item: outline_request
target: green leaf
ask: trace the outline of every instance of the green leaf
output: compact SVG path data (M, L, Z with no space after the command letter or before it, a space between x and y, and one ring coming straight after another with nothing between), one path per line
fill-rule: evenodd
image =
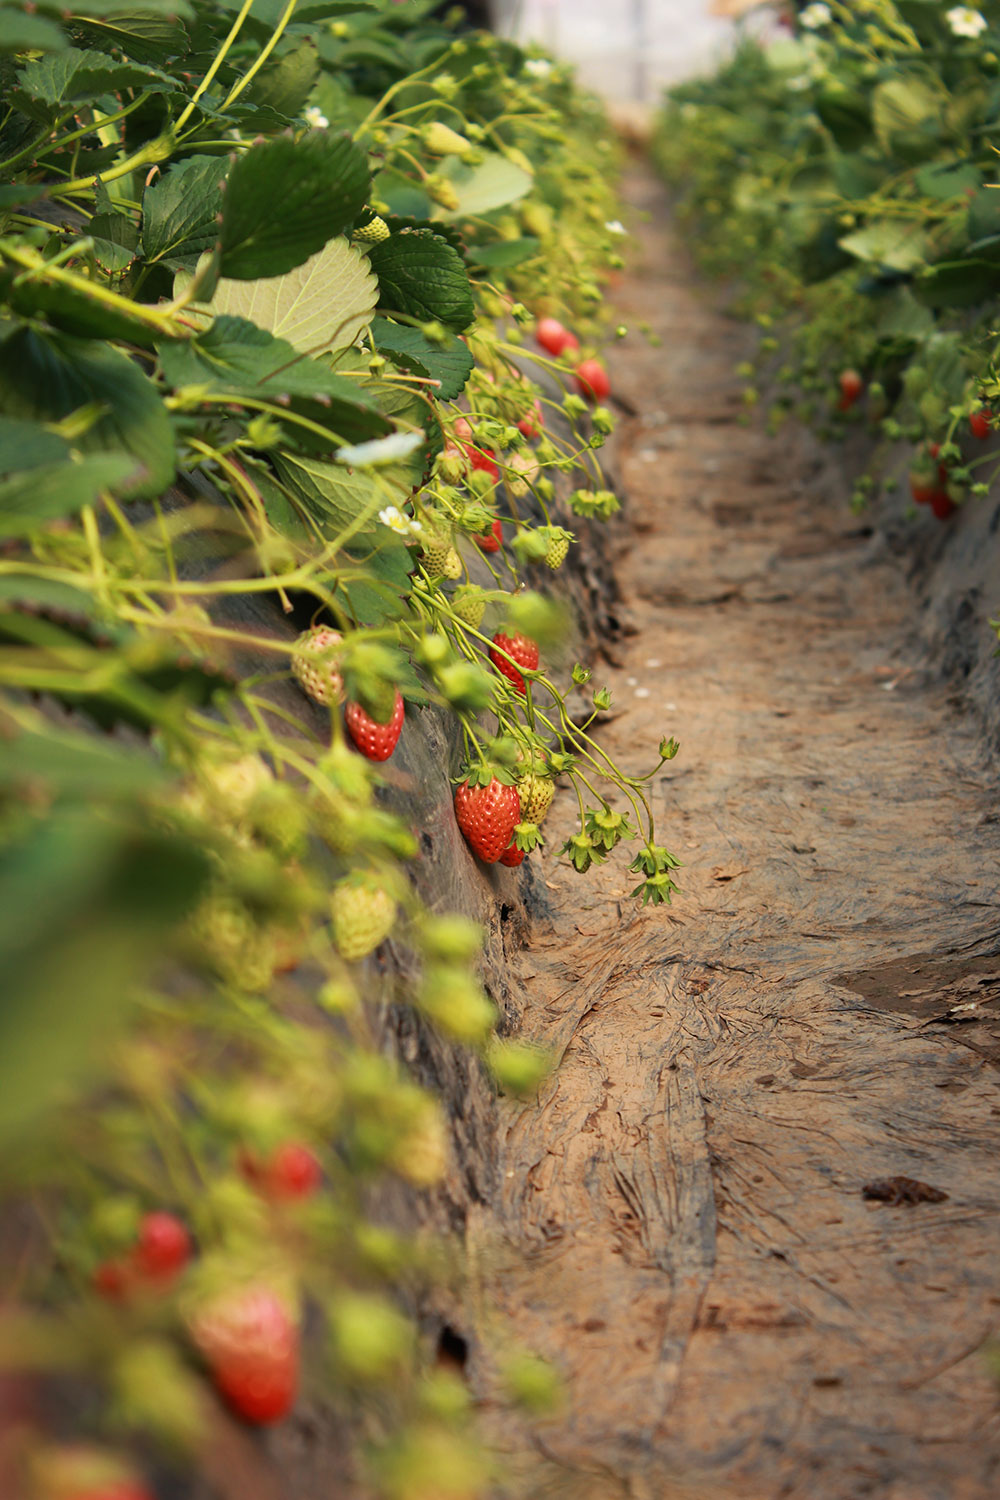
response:
M122 296L108 301L106 289L75 270L67 270L58 278L49 279L44 263L40 259L30 275L19 275L16 266L3 257L4 244L16 246L17 242L10 237L0 242L0 294L16 312L30 318L41 314L53 325L66 333L98 339L117 339L149 347L161 336L143 314L142 305ZM107 245L109 256L115 247Z
M402 370L409 371L439 382L435 395L441 400L454 400L460 395L474 366L474 360L465 343L453 335L448 335L443 343L432 343L418 329L377 317L372 324L371 331L376 348Z
M377 526L376 516L379 510L408 496L413 486L407 472L402 479L396 469L390 467L379 471L383 486L376 490L367 471L352 472L341 466L305 456L278 453L274 455L274 465L280 479L326 536L336 535L360 519L358 534L372 534Z
M983 187L970 202L968 213L968 228L970 240L974 242L1000 233L1000 188Z
M95 612L94 600L91 595L76 587L61 581L22 574L13 574L0 577L0 606L13 605L29 612L79 622L92 620Z
M439 321L456 332L462 332L475 318L475 307L467 273L459 254L441 237L428 230L404 230L371 247L368 259L379 281L379 306L387 312L411 316L423 321Z
M0 10L0 54L21 52L29 50L51 52L60 51L68 45L64 34L57 25L41 16L25 12L20 9L3 6Z
M863 228L840 239L839 244L842 250L862 261L873 262L897 271L911 271L927 263L928 237L921 226L892 219L874 221Z
M92 455L79 461L40 465L0 482L0 538L29 534L46 521L72 514L92 503L104 489L127 493L137 469L135 461L122 453Z
M482 215L516 202L532 190L535 181L532 175L498 152L487 152L483 161L471 167L458 157L445 157L438 168L452 183L458 195L458 206L453 210L442 211L442 216L452 218Z
M88 226L88 232L94 243L94 256L101 269L110 276L120 276L131 267L137 256L138 230L134 221L125 214L117 212L98 213L92 217Z
M537 256L541 241L532 235L517 239L497 242L486 247L476 248L472 255L475 264L483 266L490 270L511 268Z
M164 62L187 51L189 37L179 16L190 14L190 7L181 0L157 0L157 4L149 3L148 9L134 6L126 10L118 9L116 0L111 0L106 14L84 16L79 13L74 21L74 32L93 47L103 51L120 50L133 60L140 62Z
M45 782L54 796L83 798L98 797L115 801L126 800L154 790L169 778L165 766L148 754L122 748L96 739L92 735L47 730L43 733L24 730L0 740L0 786Z
M406 614L406 601L410 588L410 575L414 565L410 551L400 538L391 535L383 528L378 529L385 537L375 550L350 548L367 576L339 580L334 594L357 626L377 627L389 621L401 618ZM402 686L401 671L397 676L397 686Z
M888 79L877 86L872 97L872 110L875 133L883 149L907 160L918 159L935 148L940 138L947 95L942 85L936 80L916 78L912 74Z
M995 298L1000 287L1000 265L992 261L969 258L939 263L914 282L913 290L919 301L933 308L954 308L973 307Z
M375 175L372 185L372 196L386 202L392 215L411 216L418 220L426 220L430 214L433 206L430 197L418 183L392 168L386 168Z
M944 201L971 192L978 193L982 185L982 175L978 167L965 163L936 162L923 166L915 173L915 184L919 192L925 196Z
M247 97L256 105L269 107L285 118L293 120L299 116L315 84L319 71L319 62L315 43L310 37L303 37L282 56L259 73L248 91ZM295 21L301 20L296 10Z
M367 256L341 238L331 240L320 252L286 275L255 281L221 280L212 298L211 312L243 317L290 343L304 353L319 354L350 348L369 324L378 298L378 287Z
M153 70L131 62L118 62L111 60L102 52L72 47L27 64L17 75L21 89L32 98L53 106L64 102L95 99L109 92L135 87L148 91L164 92L177 87L174 80Z
M217 157L195 156L173 166L146 189L143 199L142 243L145 258L151 262L197 256L215 245L219 235L218 217L222 207L221 183L224 177L224 165Z
M64 1096L66 1087L89 1068L127 999L130 985L164 949L175 926L191 909L208 879L207 860L196 848L164 833L117 821L90 810L63 814L36 825L0 857L0 960L4 975L4 1002L0 1012L0 1140L23 1134L39 1115Z
M366 157L348 136L315 132L298 141L283 136L253 147L238 159L228 174L221 231L222 275L243 280L277 276L297 268L350 225L366 202L370 180Z
M157 389L134 362L111 346L22 327L0 345L0 407L7 415L54 423L95 402L105 413L74 442L86 452L123 453L134 461L103 482L127 499L158 497L170 484L175 476L175 450L171 422ZM139 471L124 483L124 475L136 467Z
M27 420L21 420L0 416L0 477L22 470L69 459L69 443L58 434Z

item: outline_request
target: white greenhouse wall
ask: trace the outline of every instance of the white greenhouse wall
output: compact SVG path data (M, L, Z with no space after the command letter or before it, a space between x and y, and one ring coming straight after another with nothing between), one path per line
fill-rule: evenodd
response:
M734 24L709 14L709 0L493 0L498 30L523 40L537 40L555 55L578 65L581 80L613 103L654 107L664 86L709 67L733 44Z

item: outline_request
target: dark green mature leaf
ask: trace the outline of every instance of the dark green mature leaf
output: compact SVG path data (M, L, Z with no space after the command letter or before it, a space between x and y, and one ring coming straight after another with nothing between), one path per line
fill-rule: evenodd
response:
M24 730L13 736L0 739L0 785L46 782L53 797L100 797L116 801L154 790L169 778L165 765L148 754L99 741L91 735L52 730L41 732Z
M0 478L17 471L67 459L69 454L69 444L64 438L32 421L15 419L0 415Z
M49 279L42 264L38 265L36 275L19 276L15 265L5 264L2 252L4 242L0 242L0 294L14 310L26 317L34 317L41 313L54 326L70 334L99 339L117 339L151 347L156 337L161 337L143 313L141 305L122 296L112 303L102 298L100 285L75 272L68 273L63 279ZM116 248L106 241L104 248L110 255Z
M946 200L971 192L978 192L982 184L982 174L978 168L968 163L936 162L921 167L915 174L915 184L920 194L940 200Z
M417 329L378 317L371 324L371 334L378 351L392 360L397 366L438 382L435 395L442 400L453 400L461 393L474 366L474 359L463 341L450 334L444 343L432 343Z
M111 6L108 14L76 17L73 23L74 36L101 51L120 50L137 62L162 62L185 53L188 47L188 36L180 16L191 12L187 5L169 0L158 0L157 5L149 4L148 10L139 5L120 10L115 3Z
M0 6L0 53L12 53L32 50L53 52L63 50L68 44L62 30L50 20L17 8Z
M919 301L933 308L956 308L971 307L994 298L1000 290L1000 264L984 259L966 259L938 263L913 283L913 290Z
M1000 233L1000 188L983 187L970 201L968 213L968 226L970 241L974 242Z
M52 106L65 102L95 99L109 92L137 86L145 91L163 92L175 87L174 80L152 69L130 62L115 62L101 52L72 47L28 63L17 75L21 89L32 98Z
M473 262L490 270L511 268L535 257L540 249L540 240L532 236L526 236L515 240L499 241L492 245L482 248L477 248L472 254Z
M223 276L244 280L281 275L300 265L353 222L367 199L370 180L365 154L346 136L316 132L298 141L284 136L255 146L238 159L230 171L225 192L221 236Z
M268 107L287 119L297 119L309 97L319 72L319 62L315 42L305 36L278 59L260 72L248 92L248 96L254 105Z
M36 530L45 521L73 514L92 502L106 489L127 494L138 470L135 460L122 453L93 454L77 463L63 461L37 466L0 483L0 538L24 535Z
M456 225L425 216L419 217L397 213L382 216L391 232L396 233L404 229L426 229L432 231L452 246L465 261L471 257L462 232Z
M375 549L349 549L363 567L366 577L338 579L335 596L358 626L377 627L389 621L401 618L406 614L406 599L410 586L409 576L414 566L412 554L401 539L386 533L386 539ZM397 687L402 685L398 679L406 669L402 665L397 678Z
M225 175L225 164L217 157L195 156L171 167L146 190L143 199L143 218L142 241L145 258L151 262L163 260L174 261L187 257L192 258L213 247L219 236L218 216L222 208L222 193L220 185Z
M170 420L157 389L133 361L109 345L21 328L0 345L0 409L10 416L54 422L96 402L105 412L75 443L86 452L123 453L133 462L103 481L127 499L150 498L162 494L175 476L175 445ZM125 475L138 468L126 483Z
M385 168L373 178L372 195L388 204L392 216L413 217L411 222L426 221L433 207L431 199L419 183L392 168Z
M467 273L460 257L453 247L437 234L427 230L404 230L373 246L369 256L370 264L379 281L380 293L379 306L387 312L409 315L424 321L439 321L456 332L464 330L475 318L475 307Z
M94 256L99 266L110 276L119 276L129 269L137 257L138 229L134 221L125 214L118 212L106 212L93 215L88 226L88 232L94 243Z

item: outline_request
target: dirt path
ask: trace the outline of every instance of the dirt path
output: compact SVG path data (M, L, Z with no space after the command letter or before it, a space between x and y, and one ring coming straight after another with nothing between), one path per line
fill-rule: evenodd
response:
M672 914L635 912L620 862L585 879L546 864L550 910L523 959L526 1034L556 1048L563 1061L536 1103L504 1107L501 1204L478 1236L482 1255L508 1251L495 1272L505 1327L563 1368L570 1393L565 1413L506 1437L509 1496L836 1500L985 1500L1000 1493L1000 1414L982 1346L1000 1327L1000 987L996 905L999 843L995 771L985 764L972 726L908 651L914 606L896 569L851 515L834 465L805 439L770 440L736 422L745 331L719 314L672 239L657 185L637 175L631 198L653 214L618 304L626 322L648 321L665 342L620 358L617 385L639 410L628 438L625 479L637 536L622 573L638 630L610 681L622 714L603 731L604 746L632 766L668 732L683 746L655 793L661 839L686 861ZM865 1201L863 1185L901 1174L948 1195L912 1206ZM981 1002L984 1021L961 1026L933 1020L969 999ZM572 809L562 797L549 836L558 844Z

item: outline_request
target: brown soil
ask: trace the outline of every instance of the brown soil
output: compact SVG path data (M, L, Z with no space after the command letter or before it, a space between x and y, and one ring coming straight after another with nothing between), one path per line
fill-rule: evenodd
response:
M660 189L637 175L630 194L652 216L640 233L641 256L615 300L626 323L648 322L664 342L654 349L633 335L616 363L617 390L637 409L626 436L625 481L635 535L620 573L636 628L610 678L620 713L600 732L603 747L631 768L671 732L683 746L654 789L659 838L684 861L681 896L670 910L636 910L620 859L582 878L546 859L533 876L548 905L521 963L526 1034L554 1049L561 1063L535 1102L502 1104L500 1201L471 1234L500 1304L497 1330L551 1358L566 1376L563 1413L513 1430L497 1415L507 1495L765 1500L985 1500L1000 1493L999 1395L984 1350L1000 1324L1000 981L996 780L973 722L912 649L915 607L899 567L847 507L846 484L832 459L800 434L772 440L738 421L745 329L724 317L672 238ZM864 1185L901 1175L948 1196L895 1204L863 1197ZM552 847L570 830L573 798L561 796L546 831Z

